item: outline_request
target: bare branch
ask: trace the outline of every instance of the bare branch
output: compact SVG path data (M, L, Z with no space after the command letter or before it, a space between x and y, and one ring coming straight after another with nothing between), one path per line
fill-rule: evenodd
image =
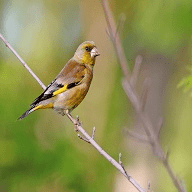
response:
M117 36L117 32L119 34L123 31L123 27L126 19L126 17L124 13L121 13L120 17L119 15L119 18L116 30L115 37L116 39Z
M151 85L151 80L149 77L145 79L143 85L142 84L141 98L140 97L141 105L141 109L144 110L144 106L145 107L148 94L150 85Z
M65 113L65 114L71 121L77 129L84 137L84 138L78 134L78 137L83 140L89 143L103 156L114 166L130 181L137 190L141 192L145 192L145 188L144 190L131 176L127 177L127 173L126 172L118 162L116 161L110 156L95 142L93 138L89 136L87 132L85 131L81 125L80 120L79 122L79 118L77 115L77 119L74 119L71 115L67 109ZM27 69L29 68L21 58L11 46L2 36L1 34L0 37L8 48L12 49L11 50L22 63L24 63L25 68ZM41 84L40 85L44 88L42 89L46 89L46 88L42 82L37 78L36 79L36 75L34 76L32 75L34 78L38 83L41 82ZM31 70L27 70L32 74L35 74ZM94 135L93 133L92 135Z
M170 176L171 177L174 184L177 188L177 190L178 188L180 192L185 192L186 191L184 183L177 178L173 172L173 170L171 168L167 159L166 158L163 162L163 163L166 168L166 169L168 172Z
M123 154L119 153L119 164L123 164L122 163L121 159L122 155Z
M80 139L90 144L90 143L87 139L83 138L80 134L77 135L79 138Z
M129 71L130 73L129 66L127 65L127 61L125 55L126 54L122 54L123 50L122 43L121 45L119 35L117 32L116 38L114 38L116 33L116 29L115 24L111 11L110 12L107 0L101 0L101 1L103 8L107 24L109 33L111 38L111 40L113 40L115 39L115 41L112 41L112 42L114 46L115 51L117 55L117 57L120 63L123 74L127 79L129 76Z
M112 40L113 38L110 34L108 30L106 28L106 33L108 37Z
M20 61L22 64L28 71L32 76L39 84L45 91L46 87L41 81L29 67L24 61L13 48L0 33L0 40L1 38L4 43L5 43L6 47L8 47L13 53Z
M141 108L140 102L138 97L135 93L135 92L130 83L126 78L123 78L122 81L122 86L127 96L128 97L135 108L136 112L138 112L142 109Z
M158 123L157 128L157 135L159 139L161 129L163 125L163 117L161 117Z
M86 131L85 131L81 125L78 125L77 120L72 117L69 113L66 113L67 117L71 120L74 125L76 125L79 131L94 148L103 156L114 166L130 181L137 190L141 192L145 192L145 188L144 190L132 177L128 175L124 168L123 168L121 164L120 164L110 156L96 143L92 137L88 135Z
M96 129L97 128L93 127L92 134L92 139L94 139L94 136Z
M76 119L78 122L79 120L79 116L77 114Z
M126 171L121 159L122 158L122 154L120 152L119 154L119 163L123 169L129 181L130 179L130 177Z
M122 83L123 88L125 92L130 100L138 115L143 125L143 127L149 139L150 139L152 148L157 158L160 159L167 171L175 186L178 190L178 191L182 192L186 191L182 184L177 178L170 166L166 158L166 156L160 144L160 142L153 126L151 120L148 116L148 114L144 113L142 105L142 103L134 89L134 85L136 81L137 80L134 80L134 84L130 82L130 71L128 71L128 65L122 45L120 41L118 33L117 34L117 38L111 38L117 56L124 76ZM114 37L116 33L115 34L116 29L114 20L110 9L107 0L101 0L102 5L104 12L110 36ZM139 70L136 67L134 75L135 76L133 79L137 79L138 74L137 74Z
M143 58L141 55L138 55L136 58L136 59L133 71L131 77L130 82L133 88L134 87L135 87L138 77L138 73L139 75L141 65Z
M135 139L139 142L143 143L150 144L150 141L142 136L138 134L133 132L134 131L126 130L126 134L127 134Z

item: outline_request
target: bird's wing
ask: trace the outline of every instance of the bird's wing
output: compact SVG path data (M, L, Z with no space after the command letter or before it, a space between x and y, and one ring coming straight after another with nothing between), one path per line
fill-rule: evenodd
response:
M75 61L71 59L66 65L55 79L50 83L42 94L34 100L31 106L33 106L44 100L51 98L65 91L81 84L83 77L84 79L85 74L85 70L86 66L82 64L80 64Z

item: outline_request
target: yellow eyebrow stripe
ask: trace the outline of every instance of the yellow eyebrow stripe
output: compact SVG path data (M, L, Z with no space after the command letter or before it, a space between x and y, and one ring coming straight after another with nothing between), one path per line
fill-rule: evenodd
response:
M55 96L67 90L67 85L68 87L67 83L65 86L61 88L54 92L53 91L53 96Z

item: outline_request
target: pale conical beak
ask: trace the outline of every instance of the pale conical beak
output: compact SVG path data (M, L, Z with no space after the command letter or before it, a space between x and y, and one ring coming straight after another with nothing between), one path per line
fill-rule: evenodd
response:
M100 55L100 54L95 46L91 51L90 53L92 58Z

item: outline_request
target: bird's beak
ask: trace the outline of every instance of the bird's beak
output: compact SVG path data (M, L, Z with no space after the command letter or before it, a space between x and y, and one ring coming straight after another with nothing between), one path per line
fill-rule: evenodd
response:
M92 58L100 55L100 54L95 46L91 51L90 53Z

